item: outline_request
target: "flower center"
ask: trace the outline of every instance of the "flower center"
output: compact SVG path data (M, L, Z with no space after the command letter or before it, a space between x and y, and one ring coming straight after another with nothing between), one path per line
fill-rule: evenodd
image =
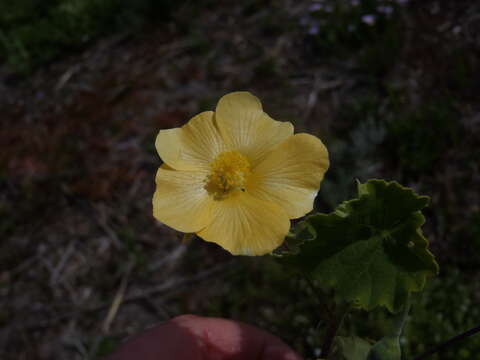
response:
M205 181L205 190L216 200L221 200L238 191L245 191L245 185L248 177L251 173L250 164L246 157L236 151L227 151L218 155L210 165L210 172Z

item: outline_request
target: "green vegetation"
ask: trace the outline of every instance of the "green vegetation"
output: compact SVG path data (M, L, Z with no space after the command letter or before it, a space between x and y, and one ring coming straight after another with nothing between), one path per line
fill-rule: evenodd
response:
M328 59L335 61L340 57L351 56L355 53L358 58L357 65L359 71L368 72L375 76L383 74L394 64L402 43L402 28L400 19L403 9L395 2L384 0L363 0L359 1L341 0L327 0L310 6L311 14L303 20L311 39L315 55L324 61Z
M480 313L474 305L476 294L479 290L478 282L471 286L467 280L471 275L462 273L454 268L445 268L439 276L429 280L423 292L414 297L412 303L412 309L400 341L404 359L412 359L466 330L479 325ZM393 321L393 316L380 309L371 313L353 314L346 324L346 328L355 332L360 336L377 338L390 329ZM472 354L477 354L480 349L480 340L479 336L473 336L458 343L436 355L431 356L432 360L451 359L472 360Z
M451 101L443 99L437 99L429 103L423 104L411 111L398 114L396 119L392 120L387 126L387 130L388 134L385 140L385 145L389 154L391 154L403 169L406 177L412 177L431 172L438 164L444 154L446 149L456 147L461 139L462 127L458 120L459 116L454 107Z
M110 0L20 0L13 2L0 2L0 59L6 60L13 70L20 72L28 72L37 66L51 60L68 51L81 48L100 36L116 32L125 32L149 22L159 22L167 20L174 9L182 3L170 0L142 0L138 1Z
M428 249L428 241L423 235L421 228L425 221L421 211L429 203L429 198L415 194L411 189L405 188L395 182L387 182L383 180L370 180L364 184L357 183L358 197L342 203L330 214L317 213L307 217L299 226L304 230L297 236L303 240L307 231L307 240L300 246L300 250L292 253L287 252L286 261L302 271L307 272L325 289L333 288L336 295L345 301L354 303L356 307L368 310L372 310L379 306L384 306L393 314L404 308L410 293L421 291L426 283L426 278L437 274L439 268L432 253Z
M480 319L480 309L475 305L479 287L479 281L471 278L472 274L464 273L454 268L446 268L442 277L433 279L415 305L413 309L405 336L408 346L406 346L405 358L411 358L428 350L448 339L479 325ZM440 354L432 356L430 360L447 359L457 359L466 360L473 359L480 351L480 337L478 334L444 350Z

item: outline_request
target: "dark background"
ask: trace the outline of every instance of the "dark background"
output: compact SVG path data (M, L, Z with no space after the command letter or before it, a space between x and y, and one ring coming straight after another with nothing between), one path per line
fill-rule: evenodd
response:
M188 245L181 244L181 235L156 222L150 214L155 172L160 162L153 145L158 130L178 126L200 111L213 109L219 97L231 91L248 90L258 96L273 119L294 122L297 131L307 131L320 137L328 146L332 163L316 202L318 210L327 212L354 194L354 179L383 178L397 181L432 199L424 229L442 270L417 299L403 341L405 360L480 322L480 140L480 3L473 1L394 0L322 1L257 0L235 1L20 0L0 3L0 352L2 359L98 359L112 350L126 336L175 315L185 313L228 317L252 323L274 332L308 358L317 356L323 328L315 314L318 305L302 280L286 272L269 258L233 257L215 245L195 239ZM346 328L376 340L389 325L389 317L381 308L369 315L356 310L346 321ZM474 359L480 352L479 334L430 359Z

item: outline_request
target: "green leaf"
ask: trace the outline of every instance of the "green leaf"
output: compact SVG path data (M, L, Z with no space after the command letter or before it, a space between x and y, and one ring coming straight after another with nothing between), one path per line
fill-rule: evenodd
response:
M402 332L410 310L410 299L408 298L402 313L396 315L393 325L391 329L381 340L374 344L374 345L368 353L367 360L401 360L400 336Z
M361 338L353 336L349 337L343 337L339 336L335 338L335 350L333 355L333 359L338 360L366 360L369 352L371 348L371 344L367 341Z
M286 254L285 261L311 274L323 288L333 288L337 295L363 309L370 310L378 306L385 306L390 312L398 312L405 303L410 292L423 290L427 276L432 276L438 273L438 265L428 247L428 243L420 228L426 221L420 210L427 206L429 198L425 196L419 196L410 189L402 186L397 183L374 179L364 184L358 183L358 198L340 204L332 214L311 214L300 226L313 233L312 240L305 240L299 247L298 253Z
M401 360L401 350L399 340L399 338L397 337L386 336L374 345L368 354L367 360Z
M291 255L299 253L301 245L307 241L311 241L311 240L315 239L316 235L315 229L313 229L311 225L307 222L299 222L295 228L286 236L285 243L288 249L282 253L273 254L280 257L287 254Z

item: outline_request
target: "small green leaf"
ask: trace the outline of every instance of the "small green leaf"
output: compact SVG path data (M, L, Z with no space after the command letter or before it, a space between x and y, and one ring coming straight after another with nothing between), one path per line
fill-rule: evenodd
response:
M368 354L367 360L401 360L401 350L399 341L399 337L386 336L374 345Z
M371 344L367 341L361 338L353 336L349 337L343 337L339 336L335 338L335 351L333 355L333 359L338 360L366 360L369 352L371 348Z
M285 240L286 245L288 249L278 254L274 254L278 256L293 255L299 253L301 245L307 241L313 240L316 236L316 232L309 223L305 222L300 222L293 230L293 231L288 234Z
M408 297L402 313L396 315L393 326L390 330L381 340L374 344L374 345L368 353L367 360L401 360L400 336L403 330L405 323L407 319L410 308L410 302Z
M428 197L415 194L411 189L402 186L395 182L373 179L364 184L358 183L359 198L340 204L334 212L329 214L315 214L308 217L301 226L309 229L313 233L314 238L301 244L298 253L285 256L285 261L311 274L322 287L334 289L337 295L359 307L370 310L380 305L385 306L390 312L398 312L405 303L410 292L423 290L427 276L432 276L438 273L438 265L428 247L428 243L420 228L426 220L420 211L428 204Z

